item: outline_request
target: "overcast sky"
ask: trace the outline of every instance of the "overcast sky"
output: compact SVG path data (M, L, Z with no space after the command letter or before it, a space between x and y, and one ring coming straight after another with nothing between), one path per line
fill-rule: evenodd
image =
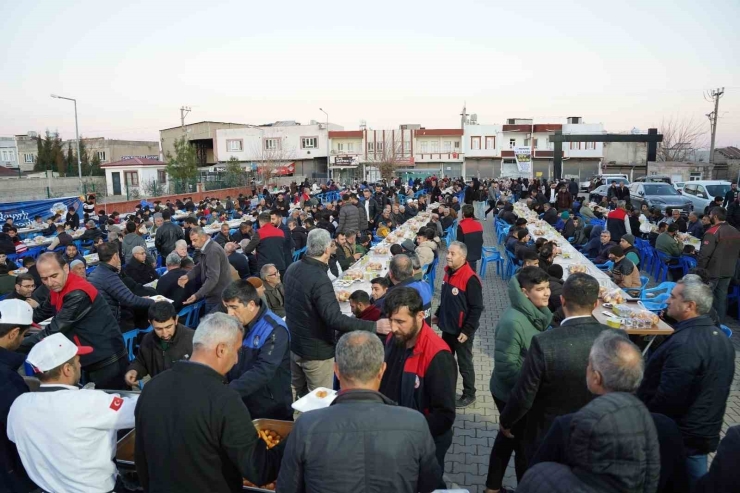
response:
M704 90L725 86L726 92L720 103L717 146L740 145L740 4L737 0L575 1L495 2L491 1L359 2L147 1L1 1L0 30L2 34L0 136L57 128L65 139L74 137L73 103L49 98L51 93L78 98L80 133L88 137L157 140L160 129L179 125L179 106L193 107L185 122L208 120L257 124L280 120L325 120L319 106L329 112L330 121L355 130L363 119L371 128L392 128L401 123L418 123L429 128L459 127L463 102L481 123L502 123L506 117L534 118L541 123L569 116L583 116L586 122L602 122L609 131L645 130L667 118L692 119L710 129L706 115L714 108L702 98Z

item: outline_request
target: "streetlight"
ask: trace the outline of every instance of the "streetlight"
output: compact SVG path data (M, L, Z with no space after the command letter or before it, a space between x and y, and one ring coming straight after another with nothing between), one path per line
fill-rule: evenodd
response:
M318 109L326 115L326 120L327 142L327 176L329 177L330 158L329 137L329 118L328 113L321 108Z
M78 128L78 121L77 112L76 99L72 98L65 97L53 94L50 94L52 98L68 100L73 101L74 104L75 118L76 144L78 161L78 173L80 184L80 193L83 189L82 184L81 161L80 148L80 144Z

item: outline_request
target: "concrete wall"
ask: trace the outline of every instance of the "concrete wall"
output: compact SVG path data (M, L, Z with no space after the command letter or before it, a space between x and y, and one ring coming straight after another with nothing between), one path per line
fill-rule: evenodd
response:
M9 202L31 200L40 200L50 198L47 192L49 185L51 188L51 197L59 197L80 195L79 184L79 179L76 177L55 177L50 181L45 178L20 178L0 179L0 195L2 202ZM96 191L105 189L105 179L102 177L89 177L82 180L88 184L87 193L92 192L93 184Z

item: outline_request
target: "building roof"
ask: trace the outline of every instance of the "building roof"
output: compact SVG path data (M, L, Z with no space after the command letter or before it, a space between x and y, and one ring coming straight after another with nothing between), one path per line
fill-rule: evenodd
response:
M129 159L120 160L112 163L101 164L100 168L119 167L136 167L159 166L166 166L166 163L158 160L143 158L138 158L134 157Z
M729 146L731 147L720 148L716 149L716 151L728 158L733 159L740 159L740 148Z
M329 131L329 138L363 138L363 130L357 130L355 131Z
M448 136L452 135L457 136L463 136L463 129L419 129L414 131L417 137L426 136Z
M244 127L250 126L248 124L228 122L204 121L199 122L191 123L185 125L185 127L193 126L203 124L231 125L239 126ZM179 128L183 128L179 125L178 126L161 129L160 131L170 130Z

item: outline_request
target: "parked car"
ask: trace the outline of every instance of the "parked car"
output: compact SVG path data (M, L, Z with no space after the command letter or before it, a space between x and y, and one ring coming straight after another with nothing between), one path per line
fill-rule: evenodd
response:
M634 180L634 182L653 183L665 183L672 184L672 180L670 176L664 175L649 175L647 176L643 176L638 178Z
M703 213L704 209L718 196L724 197L731 187L730 181L710 180L687 181L682 192L684 197L691 201L695 210Z
M624 182L627 187L630 183L627 175L621 174L603 174L601 175L594 175L587 181L580 183L581 191L588 193L591 185L595 180L601 180L602 184L610 185L613 182L618 182L616 183Z
M685 182L674 182L673 185L680 193L682 193L685 185Z
M589 195L589 201L599 203L602 199L607 197L609 185L601 185L592 191Z
M642 204L646 204L650 208L654 207L664 211L668 207L681 209L683 215L688 215L694 208L692 202L684 196L680 194L672 185L665 183L645 183L637 182L630 185L630 193L632 205L636 208L641 208Z

